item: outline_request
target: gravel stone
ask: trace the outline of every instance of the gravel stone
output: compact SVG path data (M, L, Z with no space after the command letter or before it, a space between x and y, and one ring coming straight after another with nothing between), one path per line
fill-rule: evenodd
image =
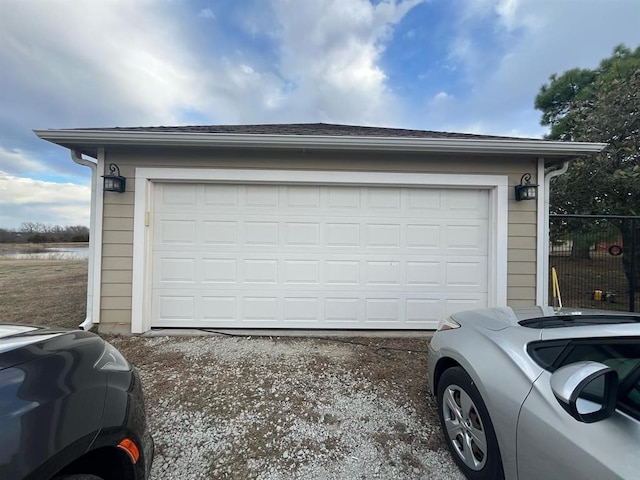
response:
M367 344L363 340L296 339L273 337L234 337L218 336L178 337L114 337L108 338L140 371L146 398L148 424L157 445L151 479L258 479L262 480L410 479L450 480L463 479L444 445L433 402L426 392L426 341L404 340L395 342L393 349Z

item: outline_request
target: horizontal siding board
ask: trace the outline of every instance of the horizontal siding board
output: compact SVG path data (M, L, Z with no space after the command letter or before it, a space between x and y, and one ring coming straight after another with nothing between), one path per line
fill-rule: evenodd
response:
M132 272L129 270L103 270L102 280L104 284L113 283L118 283L131 284L132 280Z
M509 238L516 237L535 237L536 233L536 223L511 223L509 227Z
M522 274L517 275L508 275L508 284L513 287L528 287L535 288L535 276Z
M510 249L523 250L531 250L536 251L536 241L535 237L523 237L517 236L515 237L509 237L508 241L508 245Z
M110 231L133 231L134 224L133 223L133 217L124 217L118 216L116 217L105 217L103 224L103 229L105 232Z
M518 249L520 250L513 249L509 249L507 253L508 262L536 262L536 250L528 250Z
M122 244L133 245L133 230L128 231L112 230L106 230L103 234L103 244Z
M133 262L132 257L109 257L105 256L103 260L103 270L132 270Z
M132 285L123 283L117 283L113 284L104 284L102 291L102 297L131 297L132 291Z
M535 299L535 287L528 287L508 286L507 296L508 302L515 300L528 300Z
M108 297L102 296L102 308L106 310L126 310L130 311L132 303L130 296L124 297Z
M133 253L133 244L103 244L103 256L106 260L107 257L122 257L131 258Z
M510 225L522 224L535 225L537 224L536 213L535 211L519 211L510 209L509 214L509 221Z
M529 275L536 275L536 262L529 262L519 261L517 262L510 262L508 265L508 272L511 276L511 274L520 275L524 274Z

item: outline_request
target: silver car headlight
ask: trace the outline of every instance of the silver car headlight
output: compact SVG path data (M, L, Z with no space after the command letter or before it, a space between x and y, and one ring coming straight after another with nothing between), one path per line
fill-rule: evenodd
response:
M100 357L94 366L95 369L105 371L130 371L131 367L127 360L124 357L117 349L107 342L105 342L105 347Z
M439 331L455 329L460 328L460 324L454 320L450 317L446 317L442 319L441 319L438 326L436 331Z

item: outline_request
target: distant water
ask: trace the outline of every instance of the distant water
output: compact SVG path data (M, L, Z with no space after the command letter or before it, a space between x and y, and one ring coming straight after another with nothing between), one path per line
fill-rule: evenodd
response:
M8 252L1 255L2 257L14 259L47 259L70 260L79 260L88 259L89 251L88 246L83 246L79 247L54 247L46 248L44 252L33 253L17 252Z

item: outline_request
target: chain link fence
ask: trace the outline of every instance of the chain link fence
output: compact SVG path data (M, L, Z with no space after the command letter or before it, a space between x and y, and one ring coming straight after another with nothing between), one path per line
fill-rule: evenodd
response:
M551 275L555 268L563 307L590 308L637 312L640 308L640 217L634 216L550 215L550 254L549 263ZM552 289L553 282L550 278L550 299L557 302Z

